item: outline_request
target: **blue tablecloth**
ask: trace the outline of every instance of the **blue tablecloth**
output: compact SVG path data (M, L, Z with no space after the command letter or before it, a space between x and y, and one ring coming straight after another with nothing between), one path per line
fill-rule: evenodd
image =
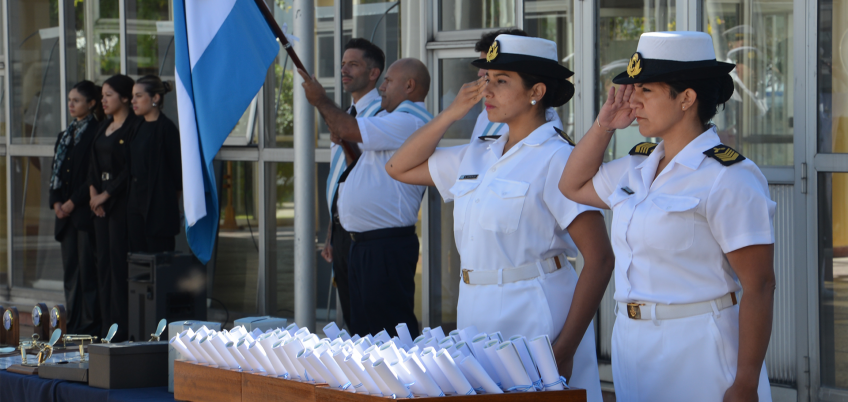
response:
M0 370L0 401L5 402L120 402L147 401L175 401L173 394L169 393L166 387L159 387L109 390L91 387L86 384L61 380L42 379L36 375L22 375Z

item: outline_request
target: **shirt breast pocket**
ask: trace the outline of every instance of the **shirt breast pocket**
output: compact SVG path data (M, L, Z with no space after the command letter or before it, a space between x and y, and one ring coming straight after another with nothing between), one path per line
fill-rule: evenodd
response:
M652 199L643 227L644 240L653 248L667 250L684 250L689 248L693 245L695 224L695 210L701 200L696 197L663 195Z
M530 184L525 182L500 179L494 179L489 185L481 206L479 222L480 226L484 229L496 232L505 233L511 233L517 230L526 197Z
M453 187L449 190L453 195L454 201L454 230L462 230L468 213L467 209L475 189L479 186L480 182L479 180L458 180Z

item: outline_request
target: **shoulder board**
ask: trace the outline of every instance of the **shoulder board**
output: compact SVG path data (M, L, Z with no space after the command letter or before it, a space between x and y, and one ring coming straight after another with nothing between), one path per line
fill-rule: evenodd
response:
M638 155L649 156L654 150L657 145L656 143L642 142L633 147L629 152L630 155Z
M482 135L484 136L480 136L477 138L484 141L489 140L493 141L498 139L502 136L500 135Z
M718 145L707 150L702 153L706 155L715 159L724 166L730 166L734 164L742 161L746 159L746 158L733 149L725 145Z
M398 112L402 112L410 114L420 119L426 123L430 121L434 117L426 109L408 100L405 100L393 111Z
M554 127L555 130L558 135L566 142L572 146L576 146L576 145L564 131L556 127Z
M382 110L381 105L381 99L377 98L364 108L364 110L359 113L358 117L369 117L376 116Z

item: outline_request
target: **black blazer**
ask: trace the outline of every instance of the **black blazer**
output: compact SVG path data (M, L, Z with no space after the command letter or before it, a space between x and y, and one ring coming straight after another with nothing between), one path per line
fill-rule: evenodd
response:
M182 222L180 217L179 198L182 186L180 137L179 130L175 125L164 113L160 113L159 118L154 122L146 122L143 118L139 118L133 125L130 136L131 145L142 124L154 124L153 138L150 138L146 152L147 166L149 170L147 175L148 185L147 199L140 200L141 207L146 225L145 233L150 236L175 236L179 233Z
M88 175L92 141L98 131L100 123L93 119L80 135L80 142L70 147L59 171L59 178L62 182L62 186L58 189L49 189L49 202L51 210L56 202L63 203L71 199L74 204L74 209L69 218L62 219L56 218L54 228L54 237L58 240L69 222L77 229L81 231L89 231L93 229L93 223L89 206L90 197ZM60 132L53 150L55 154L64 132Z
M129 148L131 128L138 118L130 111L122 126L111 135L117 135L118 143L111 156L112 170L110 173L112 177L109 181L103 182L101 177L103 170L99 167L94 144L100 137L105 135L106 130L113 120L111 116L102 122L97 133L92 141L89 168L89 184L95 186L98 192L107 191L111 196L104 205L104 209L109 212L114 204L117 197L126 196L126 192L129 174Z

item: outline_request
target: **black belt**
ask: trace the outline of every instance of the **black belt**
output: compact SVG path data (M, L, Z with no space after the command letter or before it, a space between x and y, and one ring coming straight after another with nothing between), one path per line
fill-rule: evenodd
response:
M395 237L413 235L415 234L415 226L409 226L407 227L403 227L380 229L364 232L357 233L355 232L350 232L351 239L357 242L373 240L390 237Z

